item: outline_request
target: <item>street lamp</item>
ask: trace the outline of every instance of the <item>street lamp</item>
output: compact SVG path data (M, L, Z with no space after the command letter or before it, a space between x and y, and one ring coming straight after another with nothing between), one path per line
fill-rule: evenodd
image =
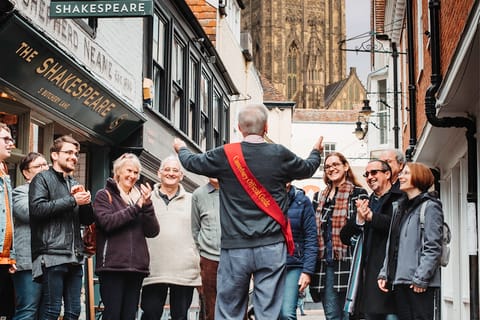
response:
M361 110L358 112L362 115L366 117L368 117L374 112L370 106L369 104L369 100L363 100L364 105L363 106Z
M352 132L356 137L357 139L362 140L364 139L368 132L368 130L369 124L373 126L377 129L381 128L375 123L371 121L368 121L368 117L361 115L359 115L357 119L355 130Z

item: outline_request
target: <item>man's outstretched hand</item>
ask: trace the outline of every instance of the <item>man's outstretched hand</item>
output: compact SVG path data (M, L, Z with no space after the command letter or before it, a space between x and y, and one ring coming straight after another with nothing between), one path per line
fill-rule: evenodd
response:
M186 143L182 140L178 138L174 138L173 147L176 153L178 153L180 149L180 148L185 147L186 147Z
M316 142L313 147L313 149L317 150L321 153L322 153L324 148L323 143L323 136L320 136Z

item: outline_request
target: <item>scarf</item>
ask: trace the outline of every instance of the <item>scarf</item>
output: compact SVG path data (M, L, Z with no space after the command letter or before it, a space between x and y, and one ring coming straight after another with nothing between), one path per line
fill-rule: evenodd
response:
M340 231L347 222L350 216L352 210L349 199L354 189L353 183L349 181L346 181L338 187L334 198L335 202L331 216L332 232L332 238L333 256L334 260L341 260L345 257L347 257L348 246L344 245L341 241L340 236ZM321 218L324 214L324 208L328 195L331 190L331 186L329 186L319 195L318 204L316 215L317 229L319 249L319 257L324 259L325 248L322 225L327 220Z
M118 186L119 192L120 190L120 195L124 202L129 205L134 206L137 202L139 199L141 195L140 192L136 186L133 187L128 194L125 192L123 190L120 186Z

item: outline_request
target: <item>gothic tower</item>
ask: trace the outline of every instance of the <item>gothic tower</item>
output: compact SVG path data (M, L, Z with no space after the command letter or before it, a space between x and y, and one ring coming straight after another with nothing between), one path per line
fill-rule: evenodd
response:
M346 53L339 50L339 41L345 38L346 31L345 22L345 0L244 0L245 8L242 12L242 31L251 33L253 47L253 58L257 69L288 99L296 102L296 108L315 109L323 109L325 105L324 99L325 87L330 84L344 79L346 75Z

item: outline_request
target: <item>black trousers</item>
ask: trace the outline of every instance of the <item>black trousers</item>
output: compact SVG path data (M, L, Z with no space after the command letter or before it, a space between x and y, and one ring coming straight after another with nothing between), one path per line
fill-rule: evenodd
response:
M397 307L397 313L399 320L434 320L434 308L436 288L429 287L424 293L415 293L410 287L410 285L396 285L393 292L394 292L395 300Z
M0 265L0 316L8 317L6 318L10 320L14 313L15 309L15 302L14 298L15 296L13 287L13 283L12 276L9 272L10 265Z
M145 275L146 274L134 272L102 272L99 276L101 298L104 305L104 310L102 316L102 320L135 320L139 302L141 286Z
M162 283L160 284L153 284L144 286L142 290L141 307L143 312L141 320L157 320L161 319L163 313L168 291L169 291L170 315L172 320L188 320L188 311L192 301L194 289L196 287L190 286L185 286Z

